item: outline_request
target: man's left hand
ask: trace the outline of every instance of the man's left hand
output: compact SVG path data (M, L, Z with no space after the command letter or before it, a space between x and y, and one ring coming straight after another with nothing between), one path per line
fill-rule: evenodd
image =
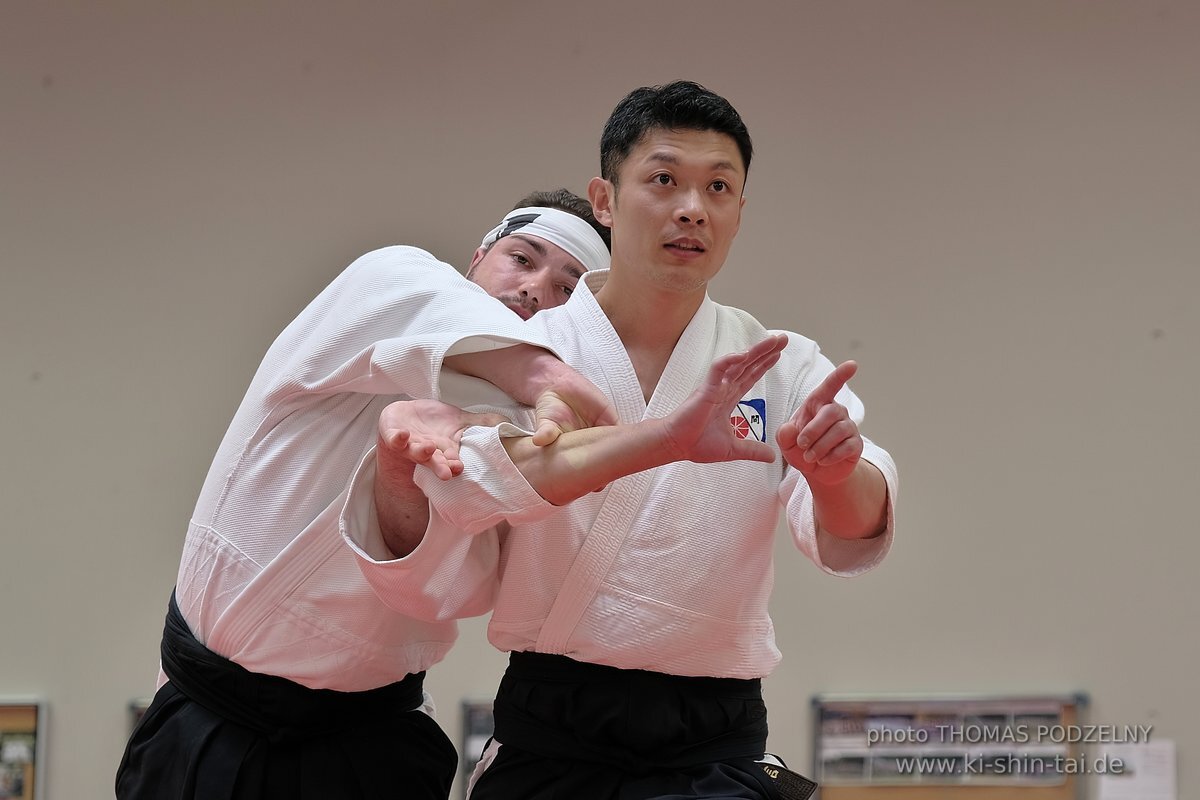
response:
M590 427L616 424L618 419L611 401L588 379L571 367L556 359L552 361L545 360L546 370L534 405L535 413L535 431L531 441L537 446L546 446L557 440L561 434Z
M836 367L809 396L788 421L778 428L776 439L787 462L803 474L808 481L828 485L840 484L853 472L861 457L864 445L857 425L850 417L846 408L834 399L838 392L857 373L857 363L848 360Z

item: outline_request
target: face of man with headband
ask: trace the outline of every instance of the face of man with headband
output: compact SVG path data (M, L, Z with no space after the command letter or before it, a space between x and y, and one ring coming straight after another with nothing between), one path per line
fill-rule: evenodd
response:
M499 225L486 235L473 257L466 276L526 320L538 311L565 303L584 272L590 269L603 269L609 267L609 251L597 232L579 216L553 208L523 207L510 212Z

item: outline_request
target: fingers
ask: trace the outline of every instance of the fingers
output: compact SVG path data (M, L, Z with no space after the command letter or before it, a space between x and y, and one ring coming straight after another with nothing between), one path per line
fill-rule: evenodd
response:
M614 406L607 396L593 383L575 370L568 368L568 372L558 381L551 385L538 397L535 407L540 408L547 397L553 398L555 402L565 404L578 419L580 424L572 426L571 430L586 427L617 424L619 420Z
M422 438L415 438L409 430L400 428L391 428L381 432L379 436L380 456L391 460L405 460L415 464L424 464L441 479L445 480L462 473L464 466L458 454L455 440L438 441Z
M459 444L464 430L472 425L495 426L505 421L505 417L490 413L469 413L438 401L411 400L395 402L387 406L381 414L378 424L378 441L380 463L398 464L402 462L426 465L439 479L446 480L461 473L465 467L459 456Z
M743 364L743 377L747 375L755 375L752 379L744 381L751 384L755 382L768 370L777 363L783 350L787 343L786 335L769 336L746 352L746 358Z
M586 405L576 406L580 415L584 418L590 420L592 427L618 424L619 420L615 407L606 395L589 382L590 394Z
M787 343L787 336L781 334L767 337L744 352L728 354L714 361L709 373L708 380L710 386L727 388L731 391L744 391L754 384L773 366L778 362L781 353Z
M448 458L441 451L437 451L432 454L425 464L440 480L447 480L458 475L464 470L463 462L455 458Z
M846 361L836 367L809 396L806 403L811 404L814 409L833 402L837 394L856 373L858 368L855 361Z
M834 404L828 406L802 429L794 418L781 425L776 434L776 440L788 461L798 468L802 468L806 465L825 467L848 460L857 460L863 452L863 443L857 424L845 414L841 406Z
M787 341L786 335L775 335L767 337L747 350L742 352L728 354L718 359L714 364L721 364L723 370L735 369L738 364L747 367L765 358L778 357L786 345Z
M594 426L608 426L617 425L619 421L615 407L609 402L604 409L596 416Z
M812 442L805 447L803 457L806 462L826 466L849 457L856 457L862 453L863 445L857 426L851 419L841 419L822 430L816 422L800 432L798 442L811 438Z
M739 394L748 390L772 368L779 360L781 354L779 350L771 350L751 362L746 364L741 375L736 381L740 389Z
M535 431L532 441L535 446L546 446L557 440L562 433L597 426L618 424L618 417L614 406L603 393L584 377L572 371L570 380L546 390L538 396L535 406Z
M802 430L825 408L832 407L844 411L844 407L835 401L835 396L857 372L857 364L853 361L846 361L836 367L813 391L793 415L791 419ZM809 443L815 441L815 437L808 439Z
M436 443L428 441L421 442L410 442L407 447L397 453L416 464L422 464L429 468L440 480L446 480L462 473L464 466L456 451L446 447L439 447Z
M787 334L774 334L765 338L748 349L745 354L750 360L772 352L780 352L786 346L788 339Z
M439 448L433 442L414 439L411 432L406 429L392 428L381 432L379 442L389 453L393 458L402 458L417 463L427 463Z
M410 434L407 429L389 428L385 429L381 424L379 434L379 444L393 451L398 451L406 449Z

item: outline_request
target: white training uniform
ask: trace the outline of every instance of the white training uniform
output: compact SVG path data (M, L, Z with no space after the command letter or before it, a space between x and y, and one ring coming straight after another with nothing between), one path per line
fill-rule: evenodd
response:
M826 572L849 577L872 568L886 555L893 537L898 474L889 454L865 438L863 458L879 468L888 486L888 524L885 533L871 540L845 541L816 530L810 487L778 454L775 463L671 464L631 475L561 508L550 505L533 490L508 458L499 437L528 433L530 417L524 409L509 410L524 431L510 425L469 429L461 441L464 475L444 482L422 468L417 477L435 509L424 542L405 559L382 559L378 527L370 508L374 454L368 454L353 481L343 514L342 529L365 575L384 600L430 620L457 617L484 586L499 582L488 638L500 650L563 654L579 661L679 675L754 678L768 675L780 660L767 606L773 582L773 539L781 506L799 550ZM610 396L623 424L669 415L701 383L714 359L747 349L770 333L746 313L705 300L681 337L648 405L626 351L594 296L607 274L593 271L582 279L567 305L534 316L528 328L541 331L557 353ZM737 413L751 434L775 447L775 431L834 368L811 340L792 333L779 361L746 396ZM846 387L837 396L857 423L863 419L863 403Z
M348 481L365 452L374 446L379 415L386 405L405 396L437 397L441 357L538 339L513 312L425 251L397 245L368 253L349 266L280 334L265 356L213 461L188 529L176 590L179 607L195 636L211 650L254 672L280 676L311 688L362 691L390 684L439 662L457 636L453 622L421 622L394 612L376 598L337 532ZM464 613L483 613L491 604L490 586L477 597L464 599ZM420 331L422 348L412 348L405 337Z

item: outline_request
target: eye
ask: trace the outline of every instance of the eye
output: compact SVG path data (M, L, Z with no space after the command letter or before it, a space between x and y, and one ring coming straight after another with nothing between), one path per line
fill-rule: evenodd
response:
M530 266L530 262L527 256L522 253L518 252L511 253L511 258L517 263L523 266Z
M716 180L711 185L714 190L718 192L724 192L728 190L729 186L725 181L721 180Z
M561 287L565 296L571 296L573 292L573 287L565 285Z
M671 182L671 176L666 173L660 173L654 176L652 180L660 185L669 185Z

